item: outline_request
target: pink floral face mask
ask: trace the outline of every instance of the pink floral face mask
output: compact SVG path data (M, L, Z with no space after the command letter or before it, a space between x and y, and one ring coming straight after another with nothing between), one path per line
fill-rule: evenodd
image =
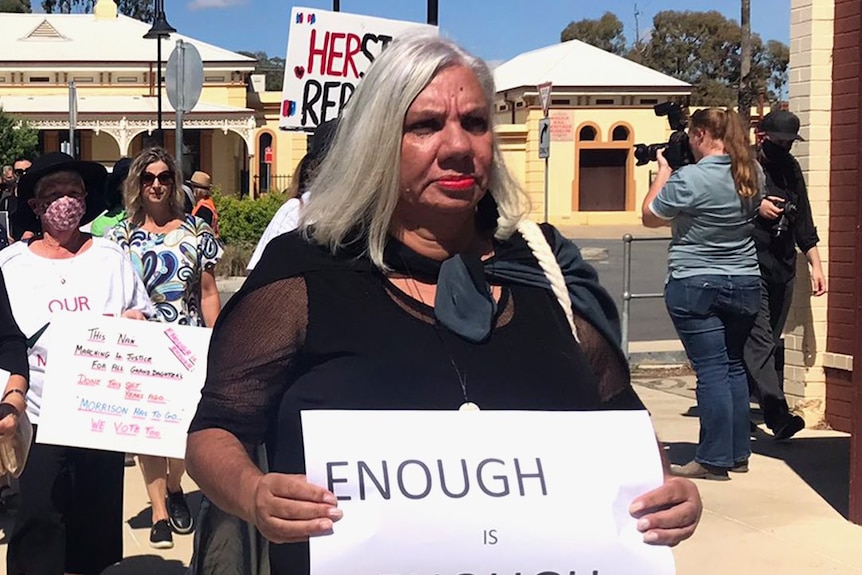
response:
M60 232L64 232L77 228L86 210L84 199L70 196L63 196L50 203L41 217L42 221L49 228Z

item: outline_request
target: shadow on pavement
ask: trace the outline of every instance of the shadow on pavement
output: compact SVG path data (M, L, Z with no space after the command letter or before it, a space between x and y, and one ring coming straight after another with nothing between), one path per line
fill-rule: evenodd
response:
M791 469L812 489L832 507L845 518L848 518L850 458L850 437L798 437L788 441L775 441L772 436L759 429L752 436L752 451L756 454L781 460ZM696 444L688 442L663 443L670 463L684 464L692 460L695 454Z
M187 568L182 561L168 559L155 555L140 555L127 558L105 570L101 575L142 575L146 574L161 575L183 575L187 572Z

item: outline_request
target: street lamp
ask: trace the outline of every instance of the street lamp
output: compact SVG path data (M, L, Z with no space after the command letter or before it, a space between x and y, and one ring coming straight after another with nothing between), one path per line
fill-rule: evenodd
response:
M162 59L161 42L162 38L166 38L177 31L166 20L164 9L164 0L154 0L154 20L151 29L142 37L146 39L155 39L157 43L157 134L156 139L159 145L164 145L162 126L162 78L161 67Z

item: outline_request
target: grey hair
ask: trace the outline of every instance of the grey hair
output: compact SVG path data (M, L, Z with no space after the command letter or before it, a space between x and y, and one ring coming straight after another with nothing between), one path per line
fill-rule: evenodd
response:
M415 98L426 88L441 70L454 66L464 66L473 72L482 88L488 109L489 130L493 130L495 88L492 73L484 61L471 55L448 39L421 34L394 41L377 59L357 87L340 121L330 148L309 188L310 200L302 212L301 228L307 238L336 251L352 241L363 242L368 256L379 269L386 269L383 259L390 223L400 195L400 153L404 119ZM505 240L514 232L528 205L527 197L505 166L497 141L494 136L488 191L496 202L499 215L494 237Z

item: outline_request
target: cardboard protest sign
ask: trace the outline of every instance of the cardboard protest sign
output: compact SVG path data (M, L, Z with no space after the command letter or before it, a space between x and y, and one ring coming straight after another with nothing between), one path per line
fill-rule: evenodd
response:
M436 33L437 28L430 25L300 7L293 7L291 14L281 108L280 128L312 130L318 125L339 115L353 93L357 84L373 61L393 39L412 33Z
M206 373L206 360L211 329L93 315L83 319L80 315L57 314L52 318L51 357L46 370L36 442L180 458L184 457L187 431L198 404Z
M309 410L301 413L307 479L334 492L344 517L334 525L333 533L311 539L311 572L317 575L439 575L520 574L561 575L672 575L675 569L671 549L647 545L628 509L633 499L663 483L659 450L647 411L590 412L434 411L351 411Z

